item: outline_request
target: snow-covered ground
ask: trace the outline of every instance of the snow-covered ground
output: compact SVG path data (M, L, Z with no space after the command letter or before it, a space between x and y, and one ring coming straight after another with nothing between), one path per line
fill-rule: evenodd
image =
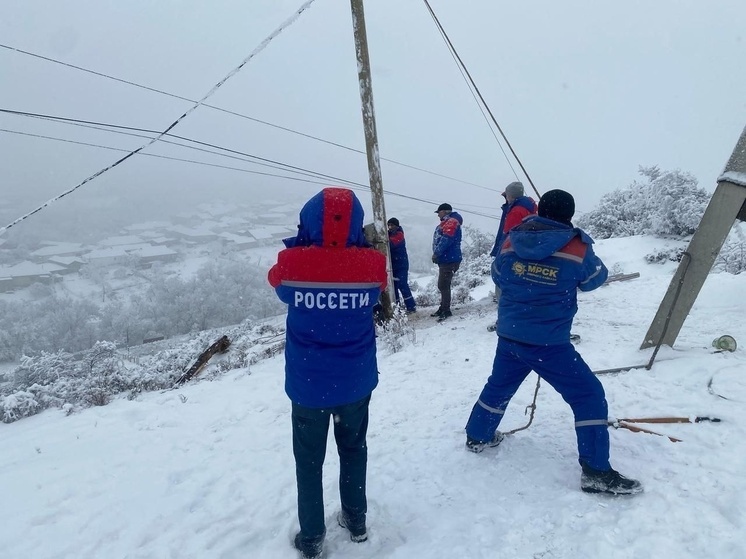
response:
M746 278L718 273L709 278L673 349L662 348L651 370L639 369L602 377L613 418L661 416L718 416L722 423L641 425L684 441L673 444L666 437L612 430L612 463L620 472L643 481L646 492L636 497L612 498L581 493L571 411L554 391L542 383L532 426L506 439L499 448L476 455L465 452L463 426L489 372L497 338L486 330L496 311L485 287L475 290L476 301L455 309L455 317L439 325L422 310L412 322L417 328L397 354L379 344L380 383L373 395L369 436L369 541L353 544L333 519L339 507L336 478L338 461L330 441L325 472L327 527L326 552L329 559L398 558L483 558L576 559L657 557L739 559L746 556L746 446L746 352L714 353L712 339L727 333L746 345L746 326L743 322ZM294 558L291 539L297 529L289 402L283 391L283 360L281 356L210 382L199 382L176 391L144 394L135 401L122 400L67 417L53 410L0 428L0 556L10 559L119 558ZM638 350L676 265L646 265L642 257L662 242L643 237L598 242L596 250L614 272L641 272L640 279L615 283L581 296L574 330L582 339L578 349L595 370L647 363L653 350ZM513 399L502 427L507 430L525 424L536 380L532 374Z

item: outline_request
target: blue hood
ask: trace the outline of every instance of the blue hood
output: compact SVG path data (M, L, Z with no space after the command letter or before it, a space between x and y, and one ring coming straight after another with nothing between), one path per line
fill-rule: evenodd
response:
M510 231L509 236L510 243L518 256L523 259L540 260L550 256L569 243L573 237L580 235L582 241L589 245L593 243L592 239L582 230L548 219L536 216L528 217L521 225ZM545 234L550 231L554 234Z
M370 246L366 241L363 230L364 211L361 204L353 192L348 189L333 187L324 189L309 200L301 209L297 236L283 239L286 247L291 248L297 246L318 246L342 248L353 246L364 247Z

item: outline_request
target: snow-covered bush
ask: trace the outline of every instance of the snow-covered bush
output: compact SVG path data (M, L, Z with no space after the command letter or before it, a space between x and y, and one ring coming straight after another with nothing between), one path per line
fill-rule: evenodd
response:
M746 245L741 242L726 242L717 258L713 268L716 270L738 275L746 269Z
M376 325L376 331L377 341L379 345L388 349L391 353L395 353L403 349L407 340L413 344L416 340L415 330L409 322L409 317L406 313L405 308L397 304L394 308L394 316L389 320Z
M24 356L19 366L13 372L0 394L0 411L5 422L13 421L53 407L71 410L81 407L106 405L115 395L128 391L138 392L145 389L164 388L173 384L172 376L155 379L144 370L124 360L112 342L96 342L92 348L78 355L63 352L49 353L43 352L36 356Z
M579 217L576 222L578 226L585 229L592 235L599 238L621 237L645 234L660 236L684 237L694 233L709 201L710 195L699 187L695 177L679 170L661 171L657 166L640 168L639 172L643 180L634 182L626 188L614 191L603 196L597 208Z
M2 414L2 421L5 423L10 423L35 414L39 412L39 404L34 394L28 391L19 391L6 396L0 396L0 411Z
M59 351L54 353L42 352L36 357L23 356L20 361L20 366L13 371L11 375L11 381L13 385L23 387L28 387L36 384L44 386L52 384L57 381L62 377L69 373L69 367L68 363L72 360L72 355L63 351Z
M128 355L126 350L119 349L111 342L98 342L89 350L76 354L63 352L49 353L43 352L35 356L24 356L19 366L0 385L0 419L5 422L11 422L50 408L59 408L69 413L82 408L105 405L119 395L125 394L131 399L143 392L171 388L205 350L222 335L212 331L203 331L184 341L152 355ZM228 352L214 356L200 378L213 378L233 369L247 367L251 364L280 353L284 347L284 330L270 325L253 325L249 321L227 329L223 332L232 342Z
M735 274L739 274L746 270L746 235L743 230L743 223L737 222L720 251L713 267L714 270Z
M660 264L668 262L680 262L683 256L684 250L683 248L671 248L667 249L663 249L650 253L645 256L645 262L652 264Z
M80 368L81 377L76 385L79 395L77 399L83 403L94 406L102 406L108 404L114 395L130 390L141 390L141 385L138 381L139 373L127 368L117 351L116 345L111 342L97 342L92 349L86 352Z

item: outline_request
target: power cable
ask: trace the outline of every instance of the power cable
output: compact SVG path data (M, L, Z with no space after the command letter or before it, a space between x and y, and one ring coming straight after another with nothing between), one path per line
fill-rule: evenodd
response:
M156 130L92 121L35 113L0 109L0 113L10 114L16 116L28 117L101 131L140 138L152 139L152 134L159 134ZM291 172L317 177L318 173L267 159L262 160L267 162L247 161L246 158L255 159L262 159L256 156L207 143L216 149L240 154L241 156L232 155L168 140L162 138L159 142L184 148L251 163L256 165L283 170L296 169ZM166 136L194 143L202 143L197 140L168 133ZM146 134L138 134L134 132L142 132Z
M444 29L428 0L423 0L429 12L446 43L460 70L463 77L465 73L471 86L472 96L476 93L481 101L480 110L484 117L484 112L482 106L486 109L496 128L497 128L535 193L540 198L541 196L524 166L493 114L467 68ZM528 423L524 426L513 431L516 432L528 428L531 424L534 418L538 393L541 379L538 378L534 393L533 402L528 407L531 411ZM498 145L505 156L507 161L507 157L498 139ZM515 174L515 170L508 159L509 165Z
M428 0L423 0L429 12L445 40L449 48L466 74L475 91L489 115L512 154L536 194L540 197L540 195L530 176L506 136L493 114L463 61L456 50L432 8Z
M328 186L329 181L314 181L302 178L250 170L199 161L156 154L139 152L138 155L189 163L266 176ZM67 143L116 151L129 152L126 149L67 139L0 128L1 132ZM328 178L338 184L344 185L354 190L369 193L371 189L367 185L341 178L308 171L308 176L318 178ZM416 197L389 190L383 190L386 194L432 205L439 203L435 200ZM461 210L464 213L497 220L497 216L470 210ZM470 207L470 205L463 204L459 207ZM189 147L177 143L173 144L178 146ZM250 163L255 162L235 158ZM208 152L223 156L223 154Z
M266 38L236 67L210 89L200 100L195 103L169 126L156 137L118 160L88 177L74 187L56 196L30 212L22 216L0 229L0 235L11 227L33 215L49 205L80 188L89 182L97 178L158 141L200 106L210 97L225 83L236 74L251 60L258 54L277 36L287 27L296 21L297 19L315 0L307 0L301 7Z
M131 81L119 78L62 61L4 44L0 44L0 48L63 66L90 74L176 99L194 103L192 99ZM356 153L366 155L365 151L354 148L335 142L266 121L241 113L210 104L204 102L203 107L241 118L303 137ZM381 157L383 161L396 165L442 178L494 192L501 192L498 190L475 183L436 172L389 158Z
M182 136L166 133L165 136L174 138L234 154L243 157L237 157L215 152L160 139L162 142L187 148L206 152L226 157L230 157L244 161L248 158L253 161L247 162L302 174L333 181L347 183L359 186L366 186L339 177L309 170L300 167L253 155L248 153ZM161 134L157 131L146 129L69 118L35 113L25 113L18 111L11 111L0 108L0 111L21 116L27 116L77 125L85 124L124 129L130 131L138 131L153 134ZM137 136L153 139L149 136L141 136L133 134ZM257 164L253 159L262 162ZM132 132L127 132L128 135L133 135Z
M169 133L166 136L227 152L220 153L197 147L161 139L161 143L169 144L258 165L294 173L319 179L325 179L355 187L359 190L363 189L369 192L369 186L338 177L269 159L210 143ZM98 130L145 138L151 138L151 136L143 136L134 132L143 132L147 134L158 134L158 131L147 129L86 120L35 113L5 109L0 108L0 113L10 114L16 116L28 117L79 126L90 127ZM112 148L95 144L87 144L70 140L0 129L7 132L60 141L64 141L108 149ZM388 194L430 204L437 204L436 201L406 195L389 190L383 190ZM464 213L494 219L500 219L496 216L476 211L464 210ZM467 204L461 204L460 207L474 207ZM184 162L196 163L189 159ZM281 176L271 174L267 176ZM107 130L113 128L119 130Z
M506 161L516 179L519 180L518 174L515 169L492 126L483 106L480 102L474 90L474 88L461 65L454 51L449 48L449 53L453 59L459 72L475 102L487 125ZM447 37L442 29L438 26L438 30L448 47Z
M206 162L157 154L139 152L137 155L163 159L213 167L259 175L279 178L327 186L327 182L317 181L313 181L296 177L275 174ZM0 128L0 132L19 135L41 139L51 140L60 142L121 152L128 152L131 150L97 144L38 134L18 131Z

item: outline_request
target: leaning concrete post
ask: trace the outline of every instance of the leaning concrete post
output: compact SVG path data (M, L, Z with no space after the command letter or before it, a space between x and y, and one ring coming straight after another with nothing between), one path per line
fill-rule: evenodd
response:
M643 349L661 344L673 346L682 326L692 307L736 219L746 220L746 208L743 204L746 200L746 127L740 137L723 173L718 179L718 185L683 258L674 276L644 339L640 349Z

